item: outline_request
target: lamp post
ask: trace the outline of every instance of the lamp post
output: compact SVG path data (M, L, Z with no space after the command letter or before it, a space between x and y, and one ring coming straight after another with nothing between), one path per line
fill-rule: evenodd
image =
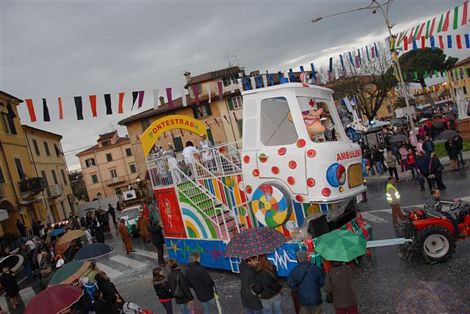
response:
M315 23L327 18L350 13L360 11L367 10L371 10L373 14L379 12L384 18L387 29L391 40L392 40L393 36L392 32L393 24L391 24L389 16L389 11L393 0L388 0L383 3L380 3L376 0L372 0L370 4L367 6L345 11L340 12L321 17L318 17L311 20L312 23ZM391 50L392 58L392 62L395 67L396 71L398 75L399 82L402 90L407 108L409 109L410 107L408 96L400 65L398 59L397 53L394 47ZM414 134L414 122L412 117L410 117L411 130Z

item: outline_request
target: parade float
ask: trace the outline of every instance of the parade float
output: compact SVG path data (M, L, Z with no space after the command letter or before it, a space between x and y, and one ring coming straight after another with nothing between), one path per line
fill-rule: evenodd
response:
M165 234L169 257L186 264L190 254L197 251L201 256L201 263L207 267L238 272L239 259L225 256L226 245L234 236L247 229L261 227L269 227L284 235L287 241L267 257L276 265L280 276L286 276L296 264L295 252L301 248L306 249L317 264L321 264L321 259L315 251L315 238L337 229L349 230L369 239L371 235L370 228L362 219L356 207L366 189L363 175L361 150L359 146L350 141L346 135L332 96L333 90L304 83L288 83L262 88L243 91L243 138L241 143L231 143L205 148L194 153L194 162L188 166L181 157L171 152L155 154L153 148L159 137L168 130L179 128L201 135L206 134L205 125L200 121L184 115L169 115L153 122L140 136L154 193Z

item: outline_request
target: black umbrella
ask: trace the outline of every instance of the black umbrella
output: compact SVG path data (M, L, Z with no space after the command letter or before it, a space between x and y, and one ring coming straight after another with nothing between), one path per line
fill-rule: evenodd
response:
M261 228L253 228L245 230L241 233L236 235L228 244L225 252L225 256L244 258L270 253L287 241L284 235L274 229L263 227Z
M4 267L8 267L12 272L16 272L20 267L23 263L24 259L23 256L16 254L11 254L1 260L0 261L0 269Z
M88 244L82 247L76 254L74 258L74 260L89 260L97 258L105 255L111 252L113 248L106 244L102 243L94 243L92 244Z
M459 135L456 131L452 130L446 130L442 132L441 132L438 137L437 139L439 140L446 139L446 140L449 139L455 138L454 137Z
M406 142L408 139L409 138L405 135L401 134L397 135L395 135L390 138L390 142L395 143L402 142Z

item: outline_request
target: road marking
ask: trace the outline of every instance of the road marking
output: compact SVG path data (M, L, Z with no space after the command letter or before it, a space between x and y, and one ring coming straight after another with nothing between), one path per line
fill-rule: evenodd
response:
M135 250L135 254L139 255L153 259L158 259L158 254L155 252L144 250L136 248Z
M116 255L112 257L109 259L119 263L131 268L142 268L146 267L146 264L142 263L132 259L125 257L121 255Z
M375 223L387 223L389 222L385 219L377 216L368 212L361 212L361 214L367 221Z
M24 304L27 305L36 294L36 293L32 287L27 287L25 288L20 290L19 293L20 296ZM0 307L5 310L9 309L8 308L7 302L5 294L2 294L0 297Z
M104 271L110 279L114 279L118 277L122 274L121 272L114 269L110 267L103 264L104 263L97 262L96 264L99 270Z

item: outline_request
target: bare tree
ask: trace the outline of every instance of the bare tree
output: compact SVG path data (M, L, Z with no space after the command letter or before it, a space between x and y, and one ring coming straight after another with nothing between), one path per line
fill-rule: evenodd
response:
M358 108L371 122L376 116L384 101L390 94L397 84L397 80L394 71L389 55L384 49L380 49L378 57L367 59L369 58L363 56L360 66L353 65L346 57L344 63L345 69L340 71L341 73L340 78L326 85L333 89L336 97L340 98L355 96Z

